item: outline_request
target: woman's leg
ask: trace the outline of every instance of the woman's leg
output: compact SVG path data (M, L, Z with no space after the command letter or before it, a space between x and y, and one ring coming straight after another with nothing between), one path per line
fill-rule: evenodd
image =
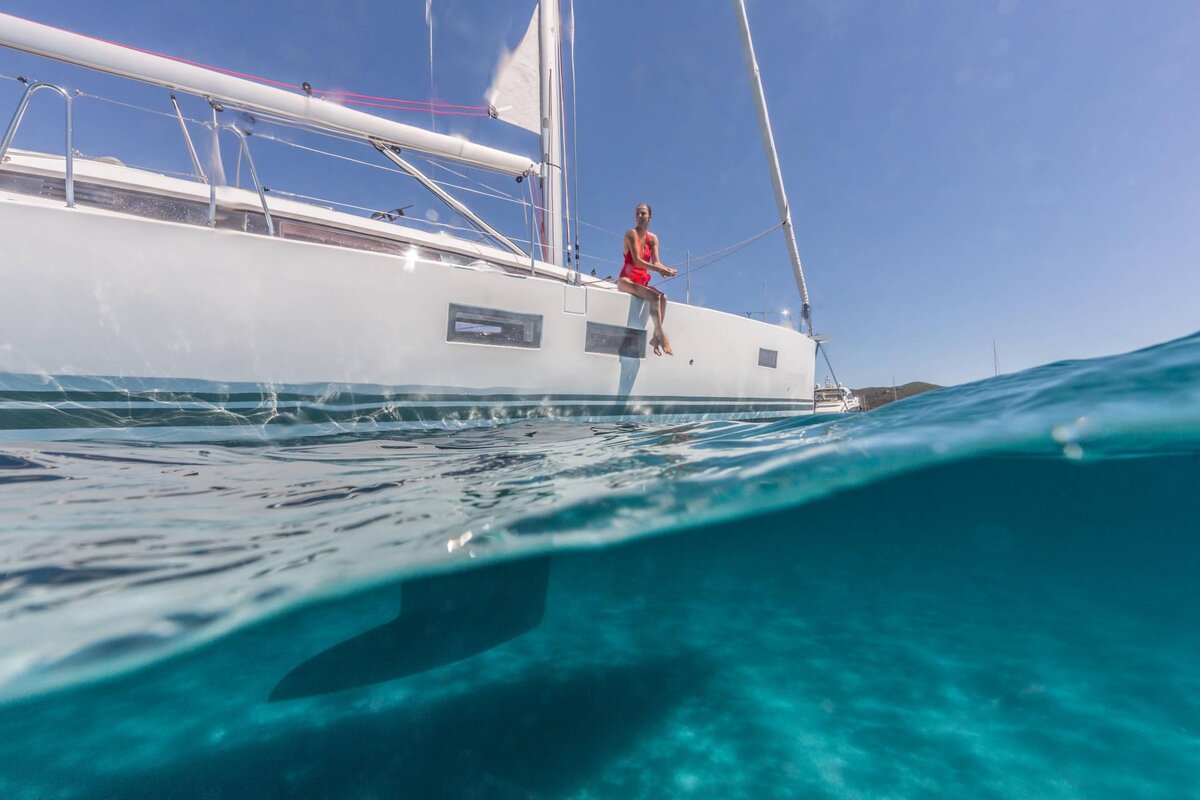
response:
M675 355L663 328L663 323L665 320L667 301L665 294L660 290L654 289L658 296L657 303L658 312L656 316L657 322L657 333L658 345L656 351L660 348L669 355Z
M665 312L666 299L665 294L658 290L637 283L623 277L618 280L618 289L643 299L648 303L655 329L655 333L650 341L656 355L661 355L663 351L673 355L662 327L662 318Z

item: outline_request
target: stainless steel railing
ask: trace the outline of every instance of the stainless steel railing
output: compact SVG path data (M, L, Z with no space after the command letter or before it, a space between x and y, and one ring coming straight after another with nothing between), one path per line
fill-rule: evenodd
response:
M65 120L66 133L65 154L65 194L67 207L74 207L73 146L72 94L58 85L42 82L28 83L22 78L22 83L26 83L26 88L0 145L0 164L2 164L9 148L33 95L40 90L47 89L54 91L63 97L66 111Z
M26 87L0 144L0 164L2 164L20 126L33 95L39 91L46 89L56 92L64 99L66 112L65 117L66 138L65 149L65 197L67 207L75 207L73 128L72 104L74 97L71 91L54 84L37 81L30 83L21 78ZM218 136L222 132L230 132L239 139L239 160L244 155L262 207L268 235L276 236L276 229L270 211L265 188L260 179L248 145L246 132L233 125L216 123L214 110L214 121L211 126ZM208 225L215 228L217 215L217 184L205 176L181 115L173 94L171 99L180 123L198 178L209 185Z

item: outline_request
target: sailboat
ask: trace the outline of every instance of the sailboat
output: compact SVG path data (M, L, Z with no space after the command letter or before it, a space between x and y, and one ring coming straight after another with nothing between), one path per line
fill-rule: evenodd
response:
M497 78L493 114L502 121L529 119L541 140L537 156L505 151L330 102L307 86L291 90L0 13L0 45L164 89L196 168L194 177L168 176L73 150L72 87L23 79L25 90L0 143L0 286L0 436L69 436L101 427L119 431L187 424L195 436L227 437L235 430L326 430L473 424L530 417L609 419L765 418L812 413L816 345L811 330L797 330L702 307L673 303L670 322L677 357L648 358L648 306L607 281L586 275L566 257L561 70L554 69L561 46L558 0L541 2L525 37L537 53L515 52ZM470 235L438 234L397 223L399 214L347 212L274 193L258 178L246 130L227 122L233 111L358 141L371 157L412 177L474 227ZM513 241L416 166L414 154L537 184L546 226L541 246ZM211 139L234 140L249 169L252 187L228 186L204 170L175 95L202 97L212 108ZM735 1L779 211L807 321L808 300L743 4ZM65 104L64 154L15 149L12 144L30 102L50 102ZM522 110L503 74L533 66L536 111Z

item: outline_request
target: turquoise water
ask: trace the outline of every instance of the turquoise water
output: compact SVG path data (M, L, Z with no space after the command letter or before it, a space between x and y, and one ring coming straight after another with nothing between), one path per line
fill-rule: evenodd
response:
M927 394L862 415L762 422L616 423L517 422L496 427L243 443L156 441L3 442L0 459L0 798L430 798L830 797L1200 798L1200 335L1114 358L1058 364Z

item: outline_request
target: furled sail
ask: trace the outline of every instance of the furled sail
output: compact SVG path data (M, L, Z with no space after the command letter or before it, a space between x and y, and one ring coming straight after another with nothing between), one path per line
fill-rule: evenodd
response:
M501 57L486 96L493 117L535 133L541 133L540 113L539 26L539 12L536 6L525 35L515 49L506 53Z
M528 158L372 115L319 99L225 74L164 57L106 42L0 13L0 45L97 70L146 82L299 121L327 130L340 132L476 165L512 175L525 175L539 166Z

